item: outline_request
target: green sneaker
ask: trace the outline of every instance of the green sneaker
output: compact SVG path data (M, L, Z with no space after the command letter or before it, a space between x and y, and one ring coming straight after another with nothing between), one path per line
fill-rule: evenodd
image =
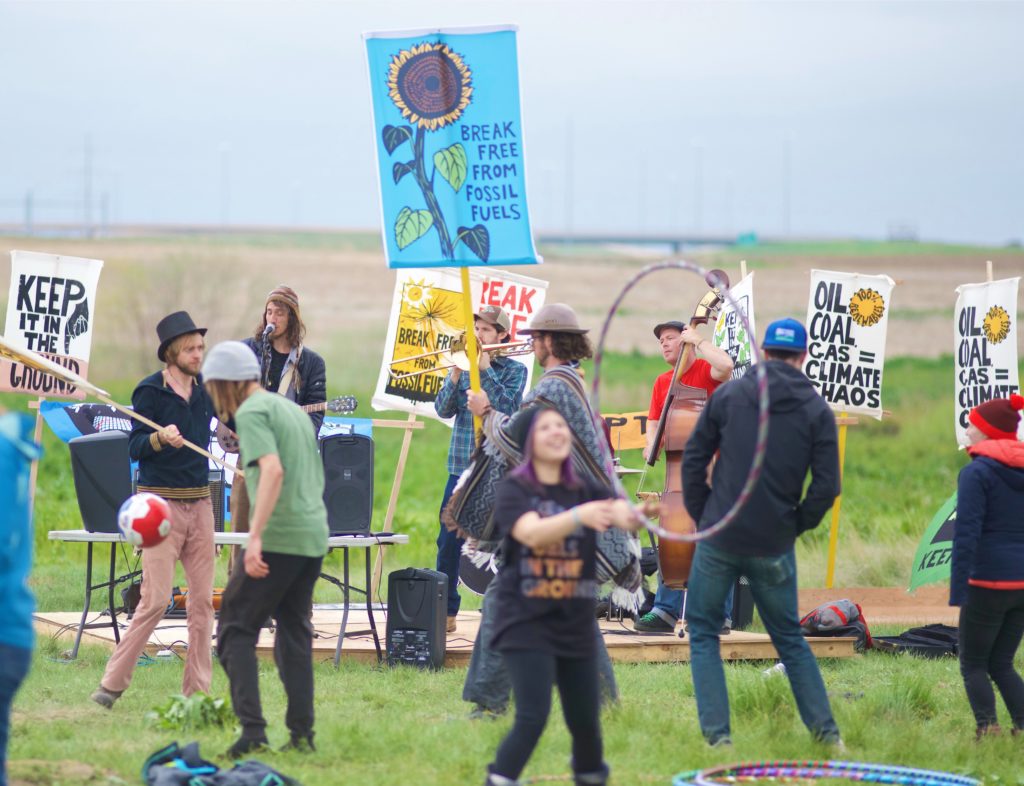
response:
M675 623L669 623L656 613L651 611L634 621L634 630L638 632L653 633L672 633L675 629Z

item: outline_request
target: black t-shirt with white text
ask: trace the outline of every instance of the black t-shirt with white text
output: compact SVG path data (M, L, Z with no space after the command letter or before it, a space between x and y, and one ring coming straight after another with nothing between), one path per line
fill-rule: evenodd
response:
M495 651L539 650L563 657L587 657L595 652L596 602L596 535L595 530L581 526L560 542L533 549L515 540L510 533L515 523L527 512L536 512L543 518L558 514L584 502L609 497L606 491L587 487L572 489L559 485L532 486L523 478L508 476L497 485L494 518L497 532L503 537L503 563L497 576L498 590L495 615L498 620L492 642Z

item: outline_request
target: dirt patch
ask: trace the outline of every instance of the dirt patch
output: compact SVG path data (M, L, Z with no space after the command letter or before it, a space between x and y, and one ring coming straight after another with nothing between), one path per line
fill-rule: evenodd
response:
M53 786L57 784L65 784L118 785L127 783L114 773L105 772L85 763L66 760L13 759L7 761L8 771L8 781L11 786Z

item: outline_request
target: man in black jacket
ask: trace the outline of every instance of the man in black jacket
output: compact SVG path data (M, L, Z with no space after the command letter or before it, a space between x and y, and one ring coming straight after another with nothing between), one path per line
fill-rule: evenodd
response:
M263 314L253 336L242 340L256 356L260 366L260 384L264 389L282 394L307 410L314 432L317 436L323 421L325 408L316 407L326 402L326 379L325 362L321 356L303 345L306 329L301 317L297 292L282 284L268 294ZM243 480L236 476L231 493L232 531L248 531L250 500Z
M115 649L92 700L109 709L129 685L136 664L170 600L177 561L183 564L188 584L187 618L188 646L181 690L186 696L196 692L209 693L212 673L211 644L214 616L212 597L215 566L214 517L210 494L208 458L183 446L185 439L204 448L209 444L213 406L200 378L206 329L197 327L187 312L179 311L165 317L156 327L160 343L156 356L166 367L142 380L131 395L134 411L163 426L159 431L134 420L129 441L129 455L139 462L138 491L155 493L166 500L170 508L171 532L162 542L142 550L142 595L128 629Z
M840 491L837 437L834 415L802 371L807 342L806 330L796 319L782 319L768 326L763 345L770 397L769 434L763 472L751 496L732 523L711 538L698 544L691 570L686 612L691 638L691 666L701 730L710 745L730 744L728 696L719 648L725 596L740 575L747 576L758 612L784 665L802 720L817 740L840 746L841 742L818 666L800 630L794 545L797 535L818 525ZM758 398L756 374L750 373L721 387L703 409L683 457L683 485L686 508L701 530L718 522L737 499L748 475L757 441ZM709 487L706 470L717 450L721 450ZM805 495L803 487L809 469L813 477Z

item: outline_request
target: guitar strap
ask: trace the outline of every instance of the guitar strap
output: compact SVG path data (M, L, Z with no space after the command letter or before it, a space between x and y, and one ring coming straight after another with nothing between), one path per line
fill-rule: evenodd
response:
M283 372L276 393L287 396L293 377L295 381L295 399L298 400L299 396L301 381L300 377L297 371L297 367L303 348L301 344L296 350L295 360L291 364L286 363L286 367Z

